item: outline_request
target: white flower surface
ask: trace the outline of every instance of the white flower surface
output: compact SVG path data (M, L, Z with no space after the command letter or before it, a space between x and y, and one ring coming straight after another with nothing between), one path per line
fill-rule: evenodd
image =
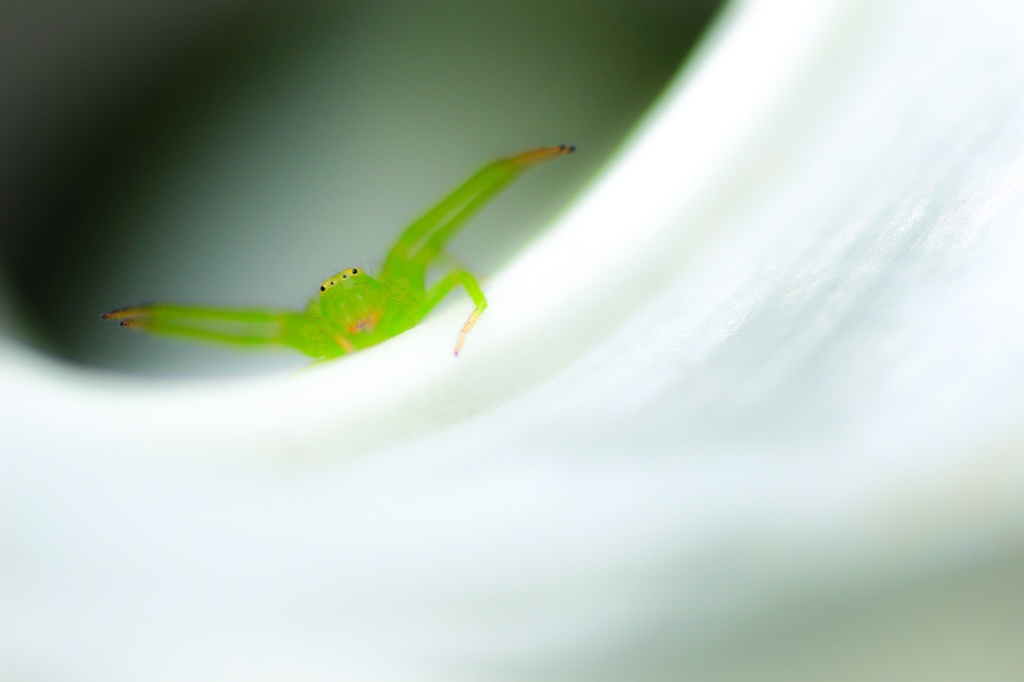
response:
M731 8L610 167L548 232L490 282L489 307L459 359L450 358L452 337L466 311L451 307L402 337L356 356L288 376L172 385L143 384L65 367L9 343L0 348L3 480L4 679L731 680L1019 679L1024 663L1024 186L1024 6L1011 2L848 2L740 2Z

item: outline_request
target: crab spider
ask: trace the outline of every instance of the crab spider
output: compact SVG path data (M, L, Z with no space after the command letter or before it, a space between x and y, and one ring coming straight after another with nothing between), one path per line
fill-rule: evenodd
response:
M391 249L376 279L357 267L345 268L323 281L304 311L251 308L228 308L160 303L117 309L100 317L120 321L121 326L160 335L168 335L240 346L285 345L317 359L334 358L378 344L415 326L454 289L461 286L474 302L474 310L460 330L454 352L459 353L470 330L488 305L477 279L465 269L453 269L428 288L426 284L426 270L441 254L444 247L474 214L526 170L540 163L576 151L574 146L562 145L529 151L488 164L405 229Z

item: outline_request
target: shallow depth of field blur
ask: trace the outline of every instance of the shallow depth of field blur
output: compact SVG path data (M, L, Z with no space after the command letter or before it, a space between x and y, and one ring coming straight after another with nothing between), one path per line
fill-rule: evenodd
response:
M711 8L683 3L517 3L513 6L308 5L301 8L194 0L192 4L4 8L3 70L3 315L8 336L0 337L0 679L586 680L825 681L1024 680L1024 136L1024 6L1017 0L734 0L694 43ZM296 305L350 253L371 268L404 223L487 159L528 145L576 142L580 153L531 172L466 229L453 251L483 276L490 306L457 359L450 347L467 310L459 297L409 332L364 352L304 370L301 356L244 354L133 335L97 319L99 311L141 299L176 298L235 304Z
M451 250L484 279L526 245L603 164L678 69L719 3L540 1L486 4L467 2L191 2L101 0L89 3L41 3L0 9L0 40L6 57L0 67L0 294L5 332L73 361L124 370L181 375L240 372L270 366L301 367L308 361L291 353L248 353L130 335L98 320L98 313L132 304L163 300L233 306L302 307L325 275L351 265L374 268L403 227L481 165L498 156L546 144L575 143L581 151L572 161L527 178L470 225Z

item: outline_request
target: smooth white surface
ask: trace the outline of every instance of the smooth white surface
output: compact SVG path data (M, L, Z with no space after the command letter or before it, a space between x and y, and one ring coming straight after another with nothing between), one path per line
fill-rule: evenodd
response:
M1024 48L1018 36L1024 13L1018 4L903 2L747 3L739 5L611 169L545 239L491 282L491 307L457 362L448 353L463 310L449 309L414 331L367 353L290 377L162 388L74 373L10 347L2 350L5 664L19 679L624 679L1010 679L1024 667L1019 646L1024 495L1024 267Z

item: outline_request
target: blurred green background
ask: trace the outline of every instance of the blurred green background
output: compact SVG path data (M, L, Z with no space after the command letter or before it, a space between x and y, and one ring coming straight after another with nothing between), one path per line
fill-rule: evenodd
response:
M679 68L718 8L719 2L599 2L572 0L503 3L439 2L244 3L227 0L192 2L102 0L86 4L63 1L7 5L0 13L0 42L6 54L0 75L0 277L4 332L73 362L152 374L234 373L276 366L305 366L305 358L285 352L253 354L131 334L97 318L111 308L157 300L245 306L302 307L322 278L344 266L374 267L402 227L483 163L497 156L540 145L574 142L581 151L573 158L531 174L484 212L454 243L454 254L485 279L533 238L603 165Z

